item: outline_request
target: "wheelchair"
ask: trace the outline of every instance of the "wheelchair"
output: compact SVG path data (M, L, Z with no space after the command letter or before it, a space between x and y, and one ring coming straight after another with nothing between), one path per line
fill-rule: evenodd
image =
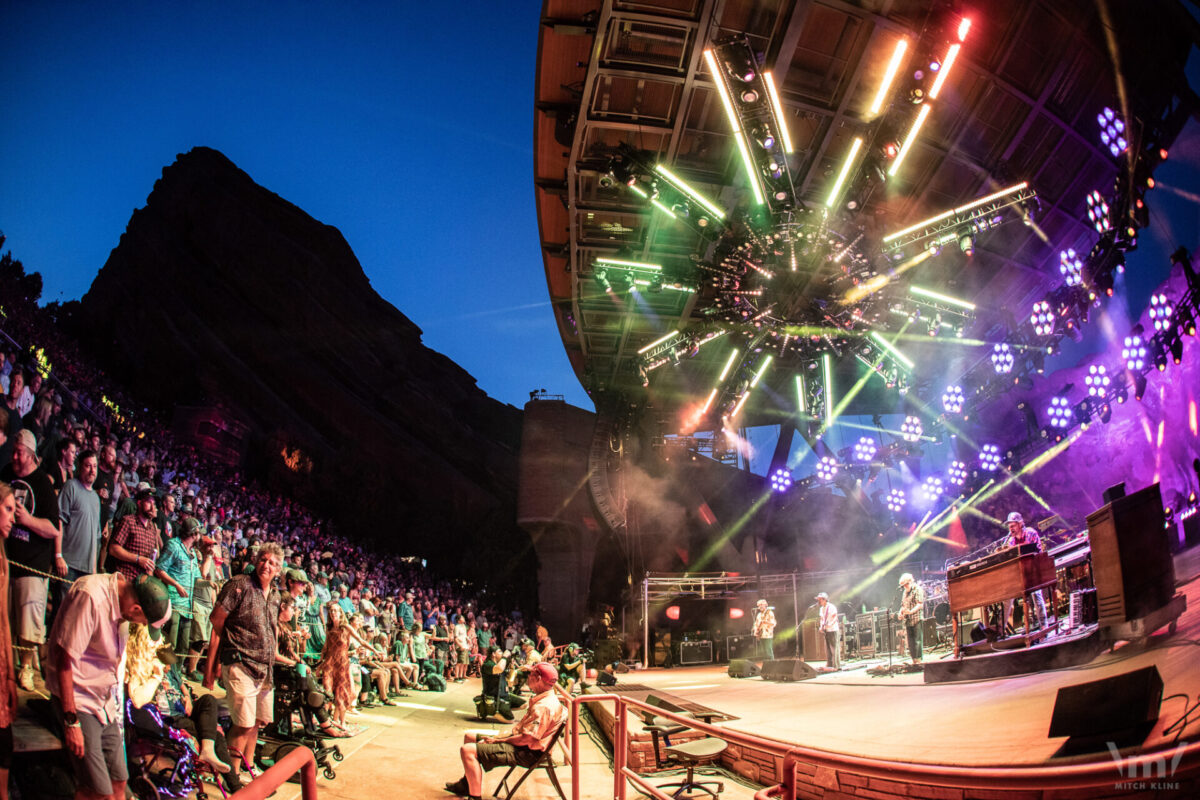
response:
M275 669L274 723L261 729L255 759L258 769L264 770L301 745L313 751L317 765L326 779L331 780L337 778L333 764L342 761L344 756L337 744L327 744L327 738L322 736L319 724L310 706L304 683L291 669Z
M214 785L222 798L230 796L224 779L207 763L200 759L195 739L186 731L164 725L163 733L153 733L135 725L132 704L127 701L125 730L127 763L129 775L128 788L138 800L156 800L183 796L193 791L197 800L207 800ZM162 719L157 709L148 706L147 710L161 725Z

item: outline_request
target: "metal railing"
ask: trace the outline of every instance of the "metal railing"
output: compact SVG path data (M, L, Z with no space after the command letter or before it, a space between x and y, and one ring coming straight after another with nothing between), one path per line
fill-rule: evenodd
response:
M1129 756L1117 763L1105 752L1103 759L1082 763L1047 766L981 767L913 763L842 754L809 747L791 745L775 740L702 722L693 717L674 713L636 699L614 694L580 695L573 699L569 716L571 752L577 754L579 743L579 711L584 703L613 701L615 705L613 743L614 799L625 800L629 781L657 800L672 800L627 765L629 736L626 710L633 707L735 745L751 748L782 759L782 783L764 788L755 794L756 800L775 798L794 800L797 796L796 765L802 763L871 778L944 787L1013 791L1048 789L1067 790L1111 786L1125 774L1154 774L1154 769L1169 762L1175 765L1172 779L1191 777L1200 771L1200 742L1184 743L1173 749ZM580 800L579 757L574 757L571 764L572 800Z
M315 755L308 747L299 746L286 754L283 758L231 796L230 800L262 800L271 794L298 771L301 773L302 800L317 800L318 796Z

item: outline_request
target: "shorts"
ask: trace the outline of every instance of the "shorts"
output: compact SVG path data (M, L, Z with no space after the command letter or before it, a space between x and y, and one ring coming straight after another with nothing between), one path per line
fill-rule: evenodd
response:
M261 722L265 725L273 721L273 710L274 688L267 680L255 681L244 664L236 662L224 666L222 682L227 692L226 699L233 725L244 728L250 728Z
M64 751L74 767L77 786L86 786L98 795L112 795L112 782L123 782L128 780L128 774L123 732L117 718L104 725L95 715L79 710L77 714L84 740L84 757L76 758L64 744ZM52 697L54 706L61 723L61 708L56 697Z
M11 726L0 728L0 770L7 770L11 769L12 759L14 747L14 741Z
M40 644L46 642L46 616L48 585L48 578L33 576L23 576L12 579L12 604L15 608L16 632L19 638L28 642Z
M457 650L458 663L463 664L468 663L470 658L469 649L460 647Z
M497 766L512 766L531 767L542 757L543 751L534 750L524 746L515 746L507 742L485 742L479 741L476 745L478 760L482 768L487 771Z

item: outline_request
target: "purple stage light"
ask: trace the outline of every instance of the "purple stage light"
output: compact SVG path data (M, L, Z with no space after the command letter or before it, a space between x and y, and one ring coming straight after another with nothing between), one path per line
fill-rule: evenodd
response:
M1097 117L1097 121L1100 127L1100 139L1113 157L1117 157L1128 148L1128 142L1124 136L1125 128L1124 121L1110 108L1106 107Z
M948 386L942 397L942 402L944 410L948 413L956 414L961 413L964 406L965 400L962 388L956 385Z
M860 438L854 447L854 455L856 460L864 462L870 462L874 457L877 451L877 445L873 438L865 436Z
M932 503L942 496L944 489L942 480L935 476L928 476L919 488L926 503Z
M1145 367L1147 355L1147 349L1140 335L1132 334L1125 337L1122 355L1127 369L1134 372L1140 371Z
M1042 300L1036 302L1033 307L1031 312L1030 321L1034 328L1037 335L1042 336L1048 336L1054 333L1055 318L1048 301Z
M902 424L901 429L902 436L905 441L911 442L915 442L919 440L923 432L923 427L920 419L915 416L908 416Z
M900 489L892 489L887 497L886 501L888 510L895 513L901 511L905 506L907 499L904 491Z
M1173 305L1164 293L1158 293L1151 296L1151 305L1149 311L1149 317L1153 322L1155 330L1161 332L1169 330L1171 326L1171 320L1174 310Z
M954 460L951 463L947 472L948 482L957 486L962 486L965 482L968 475L965 462Z
M1014 357L1010 347L1007 343L999 343L994 346L991 358L996 374L1007 374L1011 372L1014 365Z
M1078 286L1082 281L1082 276L1083 264L1073 249L1069 249L1060 252L1060 273L1063 275L1066 286Z
M816 469L817 477L821 480L828 481L833 479L838 474L838 464L834 458L826 456L821 458L818 462Z
M1068 400L1064 397L1060 396L1056 396L1051 399L1051 403L1047 410L1050 425L1054 427L1063 428L1069 427L1071 419L1071 411Z
M771 474L770 479L772 490L776 492L783 492L790 488L793 482L792 476L789 470L785 467L781 467Z
M1088 390L1088 395L1092 397L1103 399L1107 397L1111 381L1107 373L1106 368L1102 365L1091 365L1085 380Z
M1098 190L1093 190L1087 197L1088 217L1095 230L1102 234L1111 230L1110 211L1109 207L1101 194Z
M1001 458L998 446L994 444L984 444L980 454L980 464L983 469L987 471L994 471L999 468L1001 462Z

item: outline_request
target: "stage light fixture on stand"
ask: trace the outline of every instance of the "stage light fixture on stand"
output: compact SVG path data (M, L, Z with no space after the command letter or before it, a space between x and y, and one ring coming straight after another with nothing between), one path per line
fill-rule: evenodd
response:
M1098 190L1094 190L1087 195L1088 218L1095 230L1102 235L1112 229L1109 206Z
M1147 380L1144 374L1138 373L1134 375L1134 396L1137 401L1141 401L1144 397L1147 386Z
M907 500L905 492L900 489L892 489L886 498L886 502L888 510L894 513L902 511L906 504Z
M951 485L962 486L965 482L968 476L966 465L963 461L955 460L950 463L947 473L948 480Z
M1100 139L1114 158L1118 156L1127 149L1128 143L1125 137L1125 123L1112 108L1106 107L1097 116L1097 121L1100 127Z
M1031 312L1030 321L1037 335L1042 336L1048 336L1054 334L1055 324L1055 317L1050 307L1049 303L1045 300L1035 302Z
M932 503L941 497L944 490L944 486L942 480L935 476L929 476L922 483L920 489L926 503Z

